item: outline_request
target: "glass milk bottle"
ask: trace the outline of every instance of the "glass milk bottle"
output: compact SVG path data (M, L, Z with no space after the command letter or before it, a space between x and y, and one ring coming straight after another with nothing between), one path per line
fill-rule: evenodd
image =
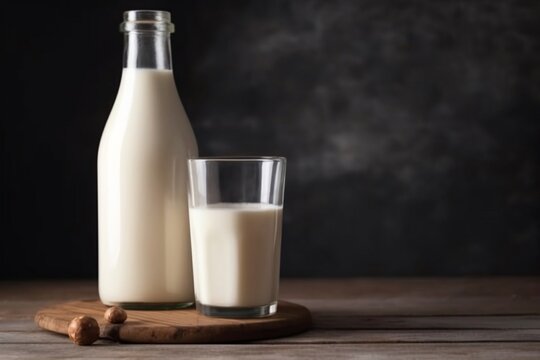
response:
M177 308L192 305L194 298L186 184L188 158L197 156L197 144L176 88L172 71L170 37L174 30L169 11L126 11L120 28L125 34L125 42L122 77L118 93L101 138L98 156L99 265L99 294L103 304L142 309Z

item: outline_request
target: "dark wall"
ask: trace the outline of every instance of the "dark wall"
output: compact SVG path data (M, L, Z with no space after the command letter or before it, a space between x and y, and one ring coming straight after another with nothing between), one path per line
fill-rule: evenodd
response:
M540 274L540 3L536 1L342 1L204 2L118 1L106 8L17 3L3 10L4 109L2 119L2 214L0 272L1 278L95 276L97 272L96 155L100 136L120 81L123 39L118 29L123 9L160 8L171 11L178 31L172 39L176 81L203 155L281 155L289 158L281 274L285 276Z

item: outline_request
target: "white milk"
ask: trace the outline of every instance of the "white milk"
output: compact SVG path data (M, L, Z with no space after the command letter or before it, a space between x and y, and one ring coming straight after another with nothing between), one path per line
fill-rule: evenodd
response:
M251 307L265 305L277 301L278 291L281 238L282 207L277 205L244 203L235 204L229 203L219 203L204 207L190 208L190 223L193 254L196 298L200 304L225 307Z
M197 145L182 104L178 96L171 70L164 70L125 68L117 97L102 136L98 158L99 248L99 291L101 299L105 304L130 303L161 303L194 302L194 297L186 188L187 158L197 156Z

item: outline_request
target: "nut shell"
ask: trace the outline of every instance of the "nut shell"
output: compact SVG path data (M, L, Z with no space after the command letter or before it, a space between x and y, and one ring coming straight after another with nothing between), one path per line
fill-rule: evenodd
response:
M107 309L104 314L104 318L110 323L117 324L123 323L127 319L127 315L126 311L119 307L114 306Z
M68 329L68 333L69 337L75 344L80 345L89 345L95 342L99 338L100 330L98 322L94 318L87 316L78 316L73 319L69 324Z

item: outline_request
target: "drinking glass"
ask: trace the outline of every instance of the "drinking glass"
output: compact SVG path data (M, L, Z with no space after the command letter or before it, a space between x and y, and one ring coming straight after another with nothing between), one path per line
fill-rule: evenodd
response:
M192 159L188 160L189 179L189 212L196 305L198 312L208 316L233 317L259 317L272 315L277 311L282 225L282 216L286 161L283 157L214 157Z

